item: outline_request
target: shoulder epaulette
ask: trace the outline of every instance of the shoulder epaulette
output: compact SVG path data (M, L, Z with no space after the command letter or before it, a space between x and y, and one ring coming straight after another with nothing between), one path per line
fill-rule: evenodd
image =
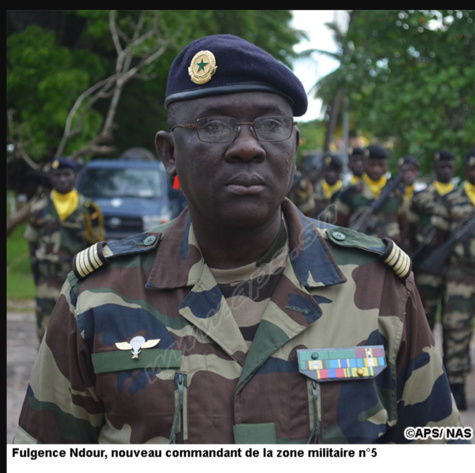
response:
M121 256L141 253L153 250L158 244L162 236L162 232L147 232L120 240L109 242L102 241L95 244L78 253L73 260L73 270L74 274L78 280L82 280L112 259Z
M382 239L364 234L345 227L335 227L327 230L327 235L332 242L339 246L346 247L358 248L365 251L377 254L381 260L391 268L399 278L403 280L407 278L411 272L412 264L410 257L389 238Z

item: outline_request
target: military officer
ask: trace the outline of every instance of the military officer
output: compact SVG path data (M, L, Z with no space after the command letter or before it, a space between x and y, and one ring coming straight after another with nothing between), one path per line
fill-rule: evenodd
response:
M433 158L433 166L434 178L425 189L415 193L411 201L411 205L408 213L410 253L414 263L414 270L416 282L430 327L433 329L435 325L437 309L441 304L443 312L443 304L446 285L446 275L442 271L432 272L422 266L423 261L429 257L438 247L435 229L431 221L437 207L455 187L452 181L455 170L455 156L452 152L442 149L435 152Z
M304 115L308 101L303 86L292 72L263 50L233 35L220 35L196 39L177 56L170 69L165 102L170 130L157 133L155 146L171 178L177 176L189 205L177 219L146 233L117 242L95 244L78 255L53 314L30 381L14 442L177 443L412 442L405 435L406 426L458 426L460 421L432 334L427 324L410 269L410 259L390 240L383 240L307 218L286 197L292 182L300 136L293 117Z
M75 188L77 164L67 158L59 157L51 161L50 176L52 191L34 203L30 212L28 224L24 236L29 241L31 266L36 288L36 305L37 335L41 342L52 311L59 295L62 286L71 267L72 258L81 250L103 239L104 235L102 214L98 206L80 194Z
M466 372L469 361L469 347L473 332L473 322L475 315L475 168L475 150L471 150L464 159L464 174L466 179L459 188L448 194L436 211L432 219L433 224L440 232L438 236L445 240L450 234L454 241L447 266L446 277L447 284L446 289L445 309L442 315L444 361L447 371L452 391L459 410L467 410L465 386Z

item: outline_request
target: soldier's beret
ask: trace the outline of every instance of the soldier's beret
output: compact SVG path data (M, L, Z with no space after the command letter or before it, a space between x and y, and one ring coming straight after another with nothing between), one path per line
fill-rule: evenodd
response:
M370 159L387 159L390 155L389 151L384 147L382 145L376 144L370 144L369 146L365 148L365 158Z
M398 161L398 163L400 166L408 164L415 166L418 169L420 169L420 166L416 158L408 155L403 157Z
M323 156L323 162L328 166L332 166L341 169L343 165L342 160L337 156L333 154L327 154Z
M434 155L434 159L436 162L441 161L451 161L455 160L455 156L452 152L445 150L441 149L436 151Z
M351 151L350 157L359 156L364 156L365 152L365 151L363 148L359 147L354 147L356 148L352 148Z
M306 93L302 84L292 71L268 53L251 43L241 38L232 35L224 34L204 37L194 41L184 48L171 65L168 78L165 103L166 107L172 102L208 96L249 91L265 91L279 94L287 98L291 102L294 116L301 116L306 112L308 103Z
M73 161L69 159L62 157L57 157L52 160L50 166L52 170L63 169L72 169L77 172L78 167L76 163Z

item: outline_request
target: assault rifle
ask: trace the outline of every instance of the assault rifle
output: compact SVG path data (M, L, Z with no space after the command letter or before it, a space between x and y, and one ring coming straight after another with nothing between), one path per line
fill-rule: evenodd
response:
M459 243L468 244L469 238L474 235L475 227L475 216L471 216L465 223L465 224L457 229L442 246L435 251L427 260L423 262L421 266L423 270L436 274L442 274L446 263L453 251L455 245Z
M388 184L384 187L379 197L371 202L366 206L358 209L350 218L348 227L360 232L368 234L373 232L377 226L379 220L376 214L378 210L382 207L390 195L399 185L403 177L403 176L400 172L395 178L390 180Z

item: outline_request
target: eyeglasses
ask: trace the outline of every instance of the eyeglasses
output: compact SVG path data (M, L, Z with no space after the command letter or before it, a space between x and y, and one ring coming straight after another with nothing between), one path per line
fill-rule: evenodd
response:
M275 142L287 140L291 136L294 124L296 125L292 117L280 116L266 116L258 118L253 122L238 122L235 118L229 117L209 117L197 119L196 123L172 126L171 132L178 127L196 129L200 141L210 143L228 143L233 142L240 130L240 125L245 125L249 126L258 140L265 142Z

